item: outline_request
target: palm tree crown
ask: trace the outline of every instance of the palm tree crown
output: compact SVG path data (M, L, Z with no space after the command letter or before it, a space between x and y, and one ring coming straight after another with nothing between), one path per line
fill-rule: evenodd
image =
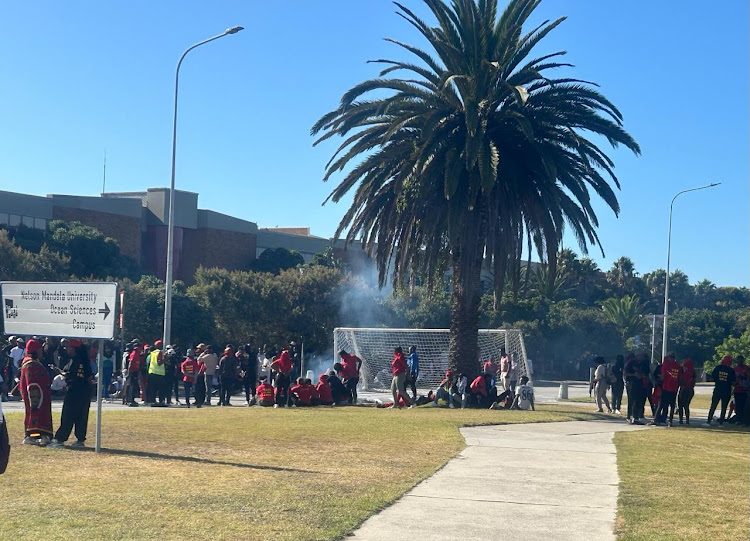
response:
M434 280L440 254L449 253L454 271L451 358L477 358L475 341L479 298L479 273L485 258L495 265L495 296L500 299L507 272L518 272L523 242L532 243L549 267L550 280L555 280L556 258L565 225L571 227L584 253L589 244L598 244L596 215L591 205L590 188L616 213L620 210L611 183L619 188L612 161L585 133L597 134L616 147L619 143L639 154L638 144L623 130L621 112L587 81L549 76L548 72L569 65L558 61L564 51L534 57L531 52L542 39L565 19L546 22L524 34L523 26L541 0L512 0L499 16L497 0L424 0L438 24L432 27L397 1L399 15L415 26L429 44L431 52L396 40L388 40L410 53L414 61L380 59L372 61L385 66L378 78L363 82L343 94L339 107L321 118L311 129L319 142L337 135L345 138L327 166L325 181L351 164L351 168L329 196L336 202L357 185L353 202L339 225L337 236L346 231L347 243L359 238L375 255L383 283L391 261L396 281L418 268ZM393 77L393 72L407 72L405 77Z

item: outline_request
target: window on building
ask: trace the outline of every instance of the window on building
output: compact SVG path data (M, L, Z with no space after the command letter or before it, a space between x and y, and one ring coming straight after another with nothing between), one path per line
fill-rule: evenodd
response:
M9 222L9 214L7 213L0 213L0 224L7 225Z
M46 219L38 218L34 218L34 228L42 230L46 230L47 226L47 221Z
M9 220L8 224L11 226L17 226L21 224L21 216L13 214L9 214Z
M34 218L32 217L26 216L22 216L22 224L27 227L32 228L33 228L34 224Z

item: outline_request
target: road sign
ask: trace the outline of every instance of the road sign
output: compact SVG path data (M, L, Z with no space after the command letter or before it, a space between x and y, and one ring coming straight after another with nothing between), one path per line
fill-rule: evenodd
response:
M59 282L0 282L4 328L6 334L69 337L88 339L113 339L116 318L114 314L117 292L117 283Z

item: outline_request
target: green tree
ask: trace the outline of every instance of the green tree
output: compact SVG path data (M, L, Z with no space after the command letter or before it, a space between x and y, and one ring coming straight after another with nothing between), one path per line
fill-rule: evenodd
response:
M704 371L710 374L715 367L719 364L724 356L729 355L734 359L741 354L746 359L750 359L750 329L738 336L729 336L719 345L715 348L715 353L712 360L709 360L704 363Z
M620 186L613 172L613 161L587 135L591 132L614 146L621 144L639 154L638 144L623 130L621 112L589 83L571 78L555 78L550 71L567 65L558 60L564 51L532 57L535 48L564 18L545 23L524 35L523 28L540 0L512 0L498 17L498 0L455 0L450 6L440 0L424 0L438 26L432 27L399 3L399 14L413 25L429 45L430 51L394 40L390 41L412 54L411 60L374 60L385 67L378 78L363 82L343 94L339 108L323 116L311 129L317 143L338 135L345 139L328 164L325 179L355 163L329 197L338 202L358 184L351 207L341 221L336 236L345 231L347 243L361 238L370 251L374 251L382 285L391 264L397 283L417 268L433 277L444 246L449 253L453 272L452 279L450 364L472 374L478 371L477 336L481 291L480 274L486 252L495 267L495 298L501 298L507 272L519 267L523 240L533 240L541 259L549 262L551 278L556 274L556 258L565 223L574 231L582 250L599 240L595 229L598 223L589 192L591 187L616 214L620 208L610 182ZM400 70L409 73L403 78L385 76Z
M691 358L698 363L702 362L712 357L716 349L731 332L734 321L733 314L724 313L706 309L682 309L670 314L669 321L668 335L669 350L673 351L681 358Z
M334 253L333 248L329 246L327 247L321 252L314 254L311 261L311 266L323 266L336 269L342 269L342 263L341 259L337 258Z
M612 267L606 274L607 281L615 287L619 295L634 294L638 293L636 284L637 280L637 273L633 262L629 257L622 256L614 262Z
M643 318L645 306L637 295L628 295L621 297L613 297L605 300L602 304L602 308L605 318L615 326L619 330L622 341L623 340L648 331L649 327L647 321Z
M257 272L263 272L277 274L284 270L290 269L304 264L304 259L299 252L292 250L288 250L282 247L270 248L263 251L258 258L251 263L250 268Z
M7 230L0 229L0 280L35 281L59 281L66 280L69 275L70 258L52 251L44 244L37 254L17 246L10 238Z

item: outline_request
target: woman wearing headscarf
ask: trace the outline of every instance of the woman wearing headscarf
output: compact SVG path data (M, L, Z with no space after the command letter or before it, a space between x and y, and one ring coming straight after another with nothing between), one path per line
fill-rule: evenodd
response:
M30 444L45 445L49 444L53 434L51 410L51 392L50 388L51 382L47 368L40 361L42 350L42 343L37 340L29 340L26 346L26 353L21 365L19 385L20 394L25 406L25 416L24 420L25 436L22 444Z

